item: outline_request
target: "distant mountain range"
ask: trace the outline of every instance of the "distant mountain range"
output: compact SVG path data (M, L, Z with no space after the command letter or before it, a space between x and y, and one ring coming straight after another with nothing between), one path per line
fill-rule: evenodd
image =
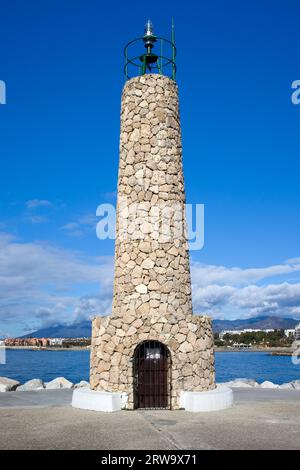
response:
M77 323L71 325L59 324L41 329L32 332L20 337L23 338L27 338L31 337L38 338L76 338L91 337L91 320L88 320Z
M219 332L223 330L235 330L248 328L259 329L286 329L293 328L300 322L291 318L282 318L271 316L259 316L247 319L227 320L219 320L217 319L213 321L213 332ZM91 337L91 321L87 320L70 325L59 324L38 330L22 336L22 338L26 338L30 337L41 338L43 337L50 338L60 337L64 338L68 338Z
M290 329L295 327L300 321L290 318L283 318L272 316L258 316L251 318L247 319L225 320L219 320L217 319L213 321L213 328L214 332L219 332L223 330L227 330L252 329Z

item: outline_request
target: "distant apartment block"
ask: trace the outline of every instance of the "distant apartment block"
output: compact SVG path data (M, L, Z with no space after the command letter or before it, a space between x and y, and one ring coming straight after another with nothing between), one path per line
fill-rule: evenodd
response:
M219 333L219 339L223 339L226 334L233 335L240 335L244 333L256 333L261 332L266 333L273 332L276 330L274 329L251 329L247 328L249 329L235 330L224 330ZM286 329L285 328L284 333L286 337L291 337L297 340L300 340L300 323L293 329Z
M23 346L42 347L48 347L49 345L49 339L47 338L8 338L4 339L6 347L13 346Z
M63 344L64 338L49 338L49 345L52 346L62 346Z
M82 347L89 346L91 341L90 338L84 338L86 337L82 338L6 338L4 341L6 347L57 347Z
M239 335L245 333L253 333L262 332L267 333L276 331L273 329L243 329L241 330L224 330L219 333L219 338L222 339L226 334L233 335Z

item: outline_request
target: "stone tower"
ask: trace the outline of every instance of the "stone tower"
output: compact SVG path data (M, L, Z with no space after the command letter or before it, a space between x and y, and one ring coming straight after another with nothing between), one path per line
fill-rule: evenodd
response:
M118 193L113 304L111 316L93 319L90 380L92 389L113 392L122 392L126 397L126 408L145 407L164 407L177 410L180 406L180 392L211 390L215 388L213 338L210 318L206 316L193 316L192 305L189 254L185 228L185 195L182 162L181 133L177 85L173 79L158 73L150 73L137 76L127 81L122 92ZM151 396L147 398L148 389Z

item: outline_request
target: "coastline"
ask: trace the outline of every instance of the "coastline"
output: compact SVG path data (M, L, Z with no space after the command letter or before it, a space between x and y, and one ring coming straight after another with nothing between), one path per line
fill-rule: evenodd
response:
M90 350L90 346L85 346L59 347L48 347L28 346L8 346L4 349L9 350L20 350L41 351L77 351Z
M56 377L65 377L74 383L84 380L89 380L90 360L90 353L89 349L77 347L64 349L60 348L50 349L41 349L30 347L13 347L7 353L6 364L0 366L0 376L7 377L20 381L22 384L33 378L39 378L48 383ZM224 353L221 349L216 349L215 360L216 379L218 383L230 381L242 377L249 377L258 382L271 381L280 385L299 379L299 367L292 361L291 350L287 352L281 348L257 349L247 350L248 354L226 354L230 352L241 352L234 350L226 349ZM43 351L40 355L34 351Z
M259 347L255 347L244 349L237 349L225 347L215 347L215 352L232 352L236 353L245 352L260 352L271 353L274 355L292 355L296 349L291 347L269 347L265 348ZM9 350L19 350L42 351L79 351L90 350L90 346L82 346L60 347L55 346L51 347L25 346L8 346L4 349Z
M273 355L292 355L296 350L296 348L288 347L276 347L262 348L258 347L256 348L238 349L223 347L215 347L215 352L232 352L236 353L245 352L249 353L254 352L262 352L269 353Z

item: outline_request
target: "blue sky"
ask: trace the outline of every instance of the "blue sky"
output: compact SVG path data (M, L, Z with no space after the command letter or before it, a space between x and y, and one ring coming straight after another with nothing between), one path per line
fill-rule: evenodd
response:
M95 234L95 210L102 202L114 202L117 181L120 97L123 84L123 45L143 32L143 25L149 16L152 20L157 34L169 37L172 15L175 21L178 56L177 64L183 138L185 184L188 203L205 203L205 246L200 252L192 252L194 311L210 313L216 317L234 318L263 314L272 314L300 318L300 267L299 230L300 226L299 155L300 106L291 103L291 83L300 78L299 55L299 2L275 0L224 0L212 1L118 2L55 0L14 1L1 4L0 46L1 50L0 80L4 80L7 87L7 105L0 105L0 249L0 335L15 335L46 324L75 321L96 313L109 313L111 298L113 241L99 241Z

